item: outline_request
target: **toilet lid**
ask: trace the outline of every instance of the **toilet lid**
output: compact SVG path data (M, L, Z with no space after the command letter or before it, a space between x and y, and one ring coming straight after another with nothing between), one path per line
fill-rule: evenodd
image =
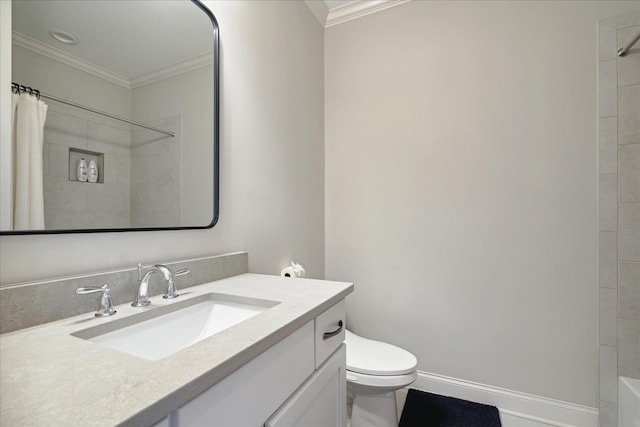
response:
M374 375L401 375L410 373L416 370L417 364L417 360L414 355L405 350L390 344L363 338L346 330L345 341L347 348L347 370L360 373Z

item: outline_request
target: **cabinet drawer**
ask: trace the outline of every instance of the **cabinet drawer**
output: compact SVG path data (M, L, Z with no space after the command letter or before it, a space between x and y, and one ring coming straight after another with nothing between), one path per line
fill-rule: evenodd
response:
M347 418L346 411L346 347L343 343L339 348L297 391L263 426L268 427L289 427L293 426L316 427L345 427Z
M322 364L339 346L345 339L346 320L345 315L345 301L342 300L315 318L315 369L319 368Z

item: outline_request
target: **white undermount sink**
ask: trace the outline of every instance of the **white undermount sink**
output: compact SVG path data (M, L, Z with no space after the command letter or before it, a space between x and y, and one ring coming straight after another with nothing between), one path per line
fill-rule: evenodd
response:
M147 310L140 314L76 332L72 335L148 360L160 360L252 317L279 303L272 301L210 293L184 301L176 302L170 305Z

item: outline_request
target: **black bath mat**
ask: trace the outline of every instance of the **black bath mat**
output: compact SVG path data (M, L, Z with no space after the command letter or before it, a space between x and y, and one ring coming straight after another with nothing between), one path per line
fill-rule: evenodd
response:
M501 427L499 412L496 407L463 400L410 389L408 394L398 427Z

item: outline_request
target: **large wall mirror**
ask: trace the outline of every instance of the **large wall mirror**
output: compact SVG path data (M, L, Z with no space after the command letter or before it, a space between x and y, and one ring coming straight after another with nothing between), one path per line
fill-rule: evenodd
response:
M66 0L12 0L12 7L12 175L12 194L2 194L2 203L12 203L12 219L2 225L1 234L20 234L206 228L214 226L218 213L219 42L217 22L209 10L198 0L130 0L88 1Z

